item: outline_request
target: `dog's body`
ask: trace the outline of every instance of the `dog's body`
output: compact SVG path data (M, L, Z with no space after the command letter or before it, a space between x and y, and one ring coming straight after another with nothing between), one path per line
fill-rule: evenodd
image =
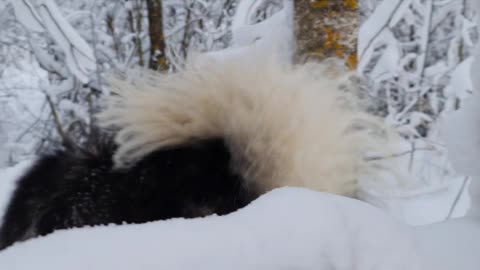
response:
M148 155L131 168L114 169L111 159L113 153L106 149L102 153L73 155L62 152L42 157L19 182L4 218L4 223L0 232L0 250L17 241L28 239L40 235L45 235L59 229L106 224L141 223L178 217L194 218L213 214L226 214L244 206L253 199L253 194L247 192L240 176L232 173L229 167L230 155L221 139L211 139L169 149L159 150Z
M113 91L118 95L110 97L106 111L99 116L105 126L115 126L118 130L113 147L101 142L90 154L80 153L69 154L62 152L40 158L32 169L20 179L6 213L0 233L0 249L19 241L65 228L112 223L140 223L177 217L191 218L213 214L226 214L244 206L260 195L280 186L300 186L345 195L352 195L358 176L366 167L362 154L372 148L372 139L366 129L353 129L361 123L376 123L360 111L338 102L343 96L338 90L338 82L321 74L326 70L322 65L285 66L270 59L251 59L234 62L195 61L184 71L177 74L151 74L142 72L142 81L133 84L112 80Z

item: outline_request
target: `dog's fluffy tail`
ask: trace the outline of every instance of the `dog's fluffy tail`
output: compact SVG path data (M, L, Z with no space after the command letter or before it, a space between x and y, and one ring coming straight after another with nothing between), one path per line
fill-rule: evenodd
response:
M236 61L220 61L197 57L187 65L186 70L173 74L161 74L145 71L137 72L141 79L130 83L117 79L111 79L114 95L108 98L106 111L99 116L104 125L113 125L120 129L115 139L119 148L114 158L118 167L128 166L155 150L197 140L219 138L224 140L233 157L231 166L251 184L265 191L281 186L303 186L317 190L349 195L354 190L357 177L368 167L363 157L366 152L375 149L377 144L371 133L371 128L378 125L377 121L354 105L348 94L339 90L340 79L330 73L328 64L314 63L298 65L288 65L273 58L249 57Z

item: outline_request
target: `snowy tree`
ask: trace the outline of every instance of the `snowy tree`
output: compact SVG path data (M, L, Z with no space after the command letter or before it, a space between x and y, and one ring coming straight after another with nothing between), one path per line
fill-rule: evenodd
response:
M226 48L230 45L231 39L230 25L232 17L235 11L236 1L232 0L207 0L203 1L189 0L182 1L172 0L163 0L164 22L164 29L167 46L166 56L172 70L177 70L182 68L185 60L188 56L189 52L205 52L218 50Z
M363 18L364 22L360 30L359 51L360 62L359 69L360 75L367 79L367 88L370 95L376 97L377 107L376 112L386 117L390 124L397 127L401 134L409 138L428 137L435 120L445 110L457 106L459 96L471 90L466 86L454 89L449 85L453 76L469 62L465 61L471 54L472 49L478 39L473 14L464 0L440 1L432 1L396 0L394 1L365 1L361 14L372 15Z
M183 0L128 0L124 1L102 0L61 1L47 0L0 0L0 20L2 24L0 42L0 97L2 118L0 124L8 143L3 145L9 162L15 162L30 154L61 145L74 148L81 145L91 137L95 122L94 113L99 110L99 99L109 91L103 76L109 73L124 73L133 67L140 66L173 71L180 69L191 51L204 52L228 48L233 43L231 27L238 0L209 0L205 1ZM248 24L255 24L271 16L283 7L281 0L256 0L252 1L242 1L242 5L248 5Z
M43 99L37 88L39 87L40 79L44 74L38 70L38 65L32 62L33 58L33 54L29 46L29 42L37 43L38 40L34 37L28 39L24 29L15 18L13 8L7 0L2 0L0 3L0 22L2 26L0 30L0 127L3 131L0 142L0 167L10 164L25 156L32 152L35 144L42 136L42 121L45 117L45 112L41 101L36 101L38 98Z
M5 20L0 48L2 60L0 64L5 66L2 78L3 88L9 90L4 99L7 105L2 112L3 118L7 119L12 115L16 125L8 124L7 152L13 162L19 159L21 155L43 150L60 143L68 147L74 147L88 139L93 127L93 114L99 109L97 102L106 89L103 74L112 70L123 71L148 60L148 36L144 35L147 23L144 9L135 9L136 5L131 5L127 2L109 1L63 1L59 7L54 1L41 0L35 1L3 1L1 12L7 14L1 18ZM12 72L23 75L24 81L32 81L31 86L18 83L7 76L12 76ZM36 101L31 101L23 95L27 87L32 88L29 94L36 97ZM146 50L139 50L137 45L147 43ZM143 33L137 33L137 27L142 29ZM21 64L28 60L30 65Z
M396 129L403 139L398 144L398 152L385 159L390 163L389 172L381 176L383 183L388 183L390 177L395 178L407 179L409 184L402 187L389 188L396 191L396 196L402 196L435 191L451 186L458 190L458 199L465 189L468 178L456 177L445 150L438 138L438 119L447 112L462 106L462 99L472 91L472 86L468 78L472 49L478 41L478 33L475 22L475 14L471 6L472 2L463 0L438 1L430 0L360 0L359 4L362 23L359 30L358 53L359 58L358 74L361 79L362 92L369 102L371 111L376 114L385 118L386 123ZM451 211L455 207L455 199ZM385 189L380 192L386 194Z
M87 29L79 27L78 19L82 14L71 14L70 22L53 0L47 0L32 2L25 0L23 1L11 1L17 19L24 26L31 50L39 64L48 74L48 83L41 86L51 113L44 137L54 141L54 145L56 140L51 131L54 127L59 140L64 147L73 149L79 141L89 135L92 121L93 99L98 89L99 81L92 80L97 68L95 56L91 46L81 34L81 31ZM34 35L39 42L31 42ZM74 25L78 27L79 31L75 30Z

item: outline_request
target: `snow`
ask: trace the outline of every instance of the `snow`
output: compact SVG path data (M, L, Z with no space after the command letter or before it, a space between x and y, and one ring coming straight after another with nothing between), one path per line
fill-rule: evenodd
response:
M480 47L477 45L475 57L464 61L462 65L458 67L453 74L451 89L458 89L462 87L472 90L469 92L461 92L458 96L460 99L460 108L455 111L446 113L439 120L439 135L445 146L454 168L459 172L472 177L472 182L469 189L470 195L472 199L472 207L469 212L469 215L476 216L480 216L480 166L478 166L478 161L480 157L480 78L478 75L480 68ZM480 11L480 2L475 2L479 11ZM471 79L466 75L470 75Z
M13 5L16 16L25 27L30 30L36 32L44 32L45 30L49 33L62 49L66 56L66 63L70 71L83 83L87 83L89 80L88 76L96 69L95 57L92 49L89 45L72 26L62 14L56 3L52 0L45 0L39 1L37 10L28 0L14 0L10 3ZM43 55L39 54L40 60L46 67L58 65L54 63L52 57L47 57L44 52ZM35 50L35 45L33 45L33 50Z
M439 121L439 131L440 137L444 143L453 166L457 171L472 177L472 183L470 186L470 195L472 199L472 208L469 214L480 216L480 166L478 166L478 161L480 157L480 93L476 88L471 95L461 100L461 108L456 111L445 114Z
M43 131L41 121L46 118L49 112L45 110L44 101L44 95L39 89L41 84L47 80L47 74L34 62L27 59L19 61L17 66L8 67L3 70L3 75L5 79L0 80L0 89L3 90L0 94L0 129L4 129L5 132L4 137L0 144L0 168L10 165L16 162L30 158L37 144L37 138L42 135Z
M21 24L22 24L29 29L36 32L43 32L44 28L41 21L32 4L27 0L11 0L10 2L13 6L16 18L18 18Z
M394 270L399 269L471 270L478 269L480 259L477 255L480 245L480 218L465 218L419 227L409 227L393 218L389 214L361 201L330 194L316 192L300 188L281 188L262 196L245 208L225 216L212 216L194 219L174 219L143 224L98 226L58 231L47 236L16 244L0 253L0 269L19 270L72 270L97 269L101 270L200 269L242 269L327 269L331 270L364 269ZM16 180L32 162L24 162L0 172L0 214L3 212Z
M12 270L33 269L42 270L113 269L117 270L182 269L243 269L306 269L356 269L360 270L383 269L395 270L406 269L422 269L413 238L407 227L397 222L381 211L363 202L343 197L296 188L281 188L273 191L261 197L245 208L226 216L213 216L189 220L175 219L139 225L128 225L87 228L59 231L48 236L15 245L0 253L0 268Z
M3 217L3 213L4 213L12 193L15 187L16 180L21 176L32 163L31 161L24 161L14 166L9 168L1 169L0 172L0 224Z
M246 46L250 45L256 41L260 39L264 38L270 35L274 32L282 32L284 33L289 31L285 31L288 23L288 13L290 10L285 8L280 11L274 14L268 19L253 25L248 24L247 18L249 17L248 15L238 11L243 11L243 9L237 10L232 23L233 41L234 46ZM239 5L240 8L244 6L243 3ZM243 17L247 17L245 18L239 19Z
M473 83L476 89L480 91L480 78L479 74L480 70L480 43L477 43L474 56L475 56L470 73ZM477 24L480 29L480 1L473 1L474 5L477 15Z
M476 91L472 96L461 101L461 109L447 114L440 120L439 125L440 134L441 138L444 142L451 160L456 170L473 177L478 180L480 176L480 166L478 166L478 160L480 152L480 136L478 135L480 131L480 93Z
M400 221L410 225L425 225L434 223L444 221L450 218L461 217L465 216L470 209L471 205L471 195L467 192L471 182L468 178L462 177L457 177L449 183L430 191L425 191L421 192L417 190L417 194L383 196L376 194L372 194L365 190L363 190L360 196L363 200L383 209L388 213Z
M392 155L403 153L400 157L388 158L383 166L384 170L378 173L374 179L368 179L367 184L361 187L360 195L362 199L382 208L396 218L412 225L420 225L443 221L453 217L460 217L473 212L475 208L480 208L480 188L476 188L478 177L466 177L479 168L475 166L478 135L477 123L472 123L474 114L478 115L478 107L471 106L471 121L466 122L465 117L460 116L444 118L447 123L449 132L447 145L448 155L442 138L436 137L437 120L454 106L459 98L464 98L471 94L473 87L468 75L472 66L471 48L475 42L474 20L471 12L466 12L465 1L393 1L360 1L360 8L368 2L377 7L365 20L359 29L358 44L359 57L358 74L367 78L369 82L368 91L376 100L384 100L385 107L379 107L383 115L387 115L384 121L410 140L403 142L411 145L397 151L392 151ZM428 99L428 105L417 97L423 95ZM424 136L419 133L419 126L424 126ZM408 69L409 63L418 68ZM459 54L459 47L466 50ZM460 106L464 106L463 100Z
M138 225L104 226L58 231L48 236L17 244L0 253L0 269L19 270L56 270L113 269L117 270L184 269L229 269L233 270L264 269L315 269L344 270L348 269L369 270L424 269L447 270L454 269L471 270L478 269L480 259L477 255L480 245L480 219L466 218L425 226L408 228L378 209L360 201L334 195L297 188L281 188L264 195L245 208L226 216L212 216L194 219L175 219ZM17 168L12 174L19 173Z
M456 97L464 99L469 97L473 91L474 87L472 81L468 75L472 68L473 61L473 57L469 57L458 65L457 65L455 69L452 73L450 82L447 86L445 90L446 95L450 97Z
M62 49L66 56L66 63L69 69L78 79L84 83L89 81L89 76L96 68L95 57L92 49L90 46L80 35L66 19L62 14L60 10L53 0L43 0L39 6L38 11L39 15L42 20L44 26L50 34Z
M361 199L381 208L399 220L410 225L424 225L442 221L454 217L461 217L467 214L471 206L472 198L468 191L471 183L471 179L453 172L445 148L435 143L417 142L414 147L417 151L412 152L412 145L404 141L394 141L389 152L398 154L376 162L376 171L359 180L360 187L357 196Z
M371 49L373 47L371 43L378 39L377 38L385 29L385 27L389 25L391 20L393 19L395 13L402 14L398 10L402 3L410 1L391 0L387 3L381 4L380 3L377 9L368 20L363 23L359 30L358 48L359 56L360 61L371 57L364 57Z
M451 270L455 269L462 270L470 270L479 269L480 259L478 252L480 249L480 218L462 218L422 227L418 227L413 230L413 235L417 240L419 252L428 264L428 269L443 270Z
M262 3L262 1L246 0L239 3L232 21L232 43L229 48L221 50L209 52L206 55L214 57L218 59L231 59L240 58L250 54L275 54L283 60L287 61L291 61L293 49L293 0L283 0L283 8L264 21L254 24L249 23L255 12Z

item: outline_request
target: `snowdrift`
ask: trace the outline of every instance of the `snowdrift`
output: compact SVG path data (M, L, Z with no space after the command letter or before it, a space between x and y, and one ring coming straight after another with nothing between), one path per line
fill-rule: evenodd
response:
M266 194L245 208L226 216L213 216L191 220L177 219L138 225L107 226L59 231L51 235L16 244L0 253L0 269L17 270L79 270L90 269L113 270L204 269L276 269L322 269L335 270L366 269L393 270L398 269L477 270L480 264L478 253L480 249L480 219L466 218L420 227L408 227L395 220L388 214L363 202L343 197L296 188L281 188ZM0 172L0 215L13 189L15 181L31 163L27 162Z
M12 167L7 168L3 169L0 169L0 222L2 221L4 212L5 212L8 203L15 188L15 184L18 178L20 178L23 173L32 165L33 161L24 161Z
M377 209L363 202L343 197L296 188L281 188L266 194L245 208L226 216L213 216L191 220L175 219L139 225L126 225L76 229L57 232L51 235L15 245L0 253L0 269L19 270L56 270L113 269L117 270L200 269L240 269L244 270L251 269L356 269L361 270L384 269L392 270L401 269L422 269L416 246L416 240L412 238L409 229Z
M413 229L413 234L418 244L417 248L428 268L424 269L441 270L471 270L480 269L480 257L478 256L480 249L480 218L468 217L451 220L426 226L417 227Z

